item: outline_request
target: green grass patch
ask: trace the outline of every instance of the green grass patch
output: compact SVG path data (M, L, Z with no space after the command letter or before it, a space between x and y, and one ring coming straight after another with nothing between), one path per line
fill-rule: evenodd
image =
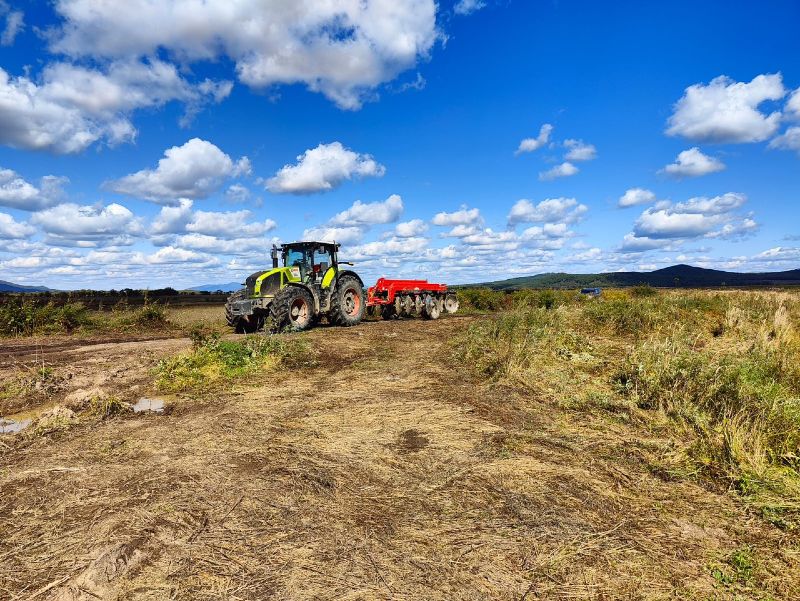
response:
M195 331L192 336L193 346L191 350L160 361L156 368L156 386L164 392L180 392L212 389L235 380L283 366L289 367L303 360L307 353L305 345L299 340L275 336L254 335L232 341L221 340L217 334L206 334L201 331Z

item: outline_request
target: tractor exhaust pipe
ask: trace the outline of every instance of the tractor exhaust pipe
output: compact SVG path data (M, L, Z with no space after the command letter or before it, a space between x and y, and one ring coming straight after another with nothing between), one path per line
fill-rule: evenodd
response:
M277 246L273 244L271 252L272 264L273 269L278 268L279 265L278 260L278 250Z

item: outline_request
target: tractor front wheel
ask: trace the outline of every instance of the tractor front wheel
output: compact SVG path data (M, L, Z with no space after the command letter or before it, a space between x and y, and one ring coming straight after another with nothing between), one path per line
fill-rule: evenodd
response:
M270 317L270 331L274 333L285 331L302 331L308 329L313 325L315 313L313 297L307 290L298 286L287 286L278 292L269 307Z
M243 288L231 294L226 301L225 310L226 321L228 325L233 328L236 333L241 334L246 334L256 332L263 324L263 319L255 315L243 316L233 314L233 304L237 301L245 299L247 292L245 288Z
M366 308L366 302L364 290L357 278L349 275L344 275L338 280L336 289L332 292L330 318L333 324L344 326L351 326L356 325L362 321Z

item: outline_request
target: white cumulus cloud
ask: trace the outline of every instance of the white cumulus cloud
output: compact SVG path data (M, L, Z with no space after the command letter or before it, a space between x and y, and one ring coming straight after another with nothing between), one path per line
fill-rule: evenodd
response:
M736 193L728 193L717 197L696 197L684 202L674 204L665 202L645 210L635 222L633 234L634 238L661 239L733 238L757 229L757 223L748 215L739 215L735 211L743 206L747 200L745 195Z
M330 221L330 225L339 226L351 226L355 225L362 226L391 223L398 220L404 209L402 199L398 194L393 194L384 201L379 201L371 203L363 203L357 200L351 207L335 215Z
M140 108L161 106L172 100L185 102L188 118L207 102L222 100L230 90L230 83L205 81L194 86L181 77L175 66L155 59L142 62L128 59L113 62L99 70L60 62L46 65L37 81L27 76L14 77L0 68L0 144L31 150L45 150L57 153L77 153L101 139L112 145L133 140L137 131L130 120L131 113Z
M648 204L653 202L656 200L656 196L652 191L642 188L634 188L628 189L618 201L618 207L623 208L644 204Z
M451 227L461 225L473 225L482 221L479 209L475 208L470 209L463 205L459 210L451 213L443 212L438 213L433 217L432 222L434 225Z
M306 194L334 189L344 181L357 177L382 177L385 173L385 167L377 162L369 155L360 154L346 148L338 141L328 144L320 144L315 148L307 150L297 157L297 163L293 165L285 165L266 184L267 189L274 193Z
M186 225L192 217L192 211L193 201L189 199L180 199L177 205L162 207L159 213L150 225L150 233L154 235L159 235L179 233L185 231Z
M587 161L594 160L597 156L596 148L594 145L587 143L582 140L572 139L568 139L564 141L564 145L568 150L564 158L568 161Z
M303 239L325 242L336 242L347 245L359 243L364 237L365 232L363 228L359 227L348 227L322 226L306 229L303 234Z
M0 239L8 240L9 239L23 239L35 234L36 228L27 223L16 221L11 215L4 213L0 213Z
M550 181L558 178L571 176L576 174L580 171L575 165L567 161L566 161L546 171L539 173L539 181Z
M12 46L17 36L24 28L24 13L20 10L12 10L5 1L0 1L0 15L4 16L5 23L0 34L0 45L5 46Z
M434 0L406 0L350 2L333 2L266 0L136 0L100 3L84 0L60 0L54 5L65 23L52 37L52 50L72 56L114 59L132 56L151 56L163 50L185 64L228 57L234 64L238 79L251 87L264 88L279 84L303 84L312 91L321 93L344 109L357 109L378 87L425 58L441 35L436 26L436 5Z
M246 210L226 212L204 211L196 211L185 227L188 232L213 236L220 238L233 238L258 237L272 230L277 226L276 222L270 219L253 222L251 212Z
M105 184L110 189L116 192L142 198L164 204L175 204L179 198L200 199L208 197L219 189L227 178L250 172L250 163L246 156L236 162L212 143L198 138L193 138L181 146L175 146L167 149L155 169L145 169Z
M800 118L800 87L798 89L794 91L787 102L786 106L786 110L791 117Z
M396 238L408 238L420 236L426 232L428 228L427 223L421 219L414 219L406 222L398 223L395 227L393 233Z
M515 154L519 155L519 154L536 151L546 145L548 142L553 129L553 125L545 123L541 127L538 136L535 138L526 138L521 141Z
M127 207L114 203L104 206L83 206L72 203L66 203L34 213L30 219L31 223L38 225L49 235L49 240L55 244L62 243L68 245L75 243L80 246L91 246L104 242L114 241L118 243L129 243L128 237L141 234L141 225L139 220Z
M777 110L767 114L758 109L763 102L781 100L786 93L780 74L757 75L750 83L737 82L725 76L716 77L708 84L696 84L688 87L683 96L675 105L673 113L669 119L666 134L673 136L681 136L694 140L706 142L736 142L741 143L762 141L774 135L780 125L781 113Z
M33 211L49 207L59 203L63 196L62 186L68 181L66 178L53 176L44 176L37 187L24 179L15 172L8 169L0 169L0 205L20 210Z
M483 0L459 0L453 9L456 15L468 15L485 7L487 3Z
M741 207L746 203L747 199L746 195L739 193L727 193L712 198L704 197L695 197L683 202L678 203L674 205L674 211L688 213L697 213L711 215L717 215L731 212Z
M679 153L675 162L664 167L663 172L673 177L679 178L686 177L697 177L721 171L726 168L725 164L720 160L705 154L697 147L694 147Z
M577 199L560 197L551 199L546 199L536 204L526 199L521 199L514 204L508 216L508 225L513 226L519 223L528 223L543 222L552 223L556 222L573 223L579 220L588 210L588 206L578 203Z
M770 142L769 146L772 148L797 151L800 155L800 126L794 126L789 128L781 135L775 138Z

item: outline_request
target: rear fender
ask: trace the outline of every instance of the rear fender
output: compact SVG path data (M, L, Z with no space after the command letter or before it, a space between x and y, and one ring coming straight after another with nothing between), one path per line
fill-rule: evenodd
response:
M341 270L337 275L337 285L339 280L345 276L348 275L356 278L362 288L366 294L366 289L362 280L354 271L350 270Z

